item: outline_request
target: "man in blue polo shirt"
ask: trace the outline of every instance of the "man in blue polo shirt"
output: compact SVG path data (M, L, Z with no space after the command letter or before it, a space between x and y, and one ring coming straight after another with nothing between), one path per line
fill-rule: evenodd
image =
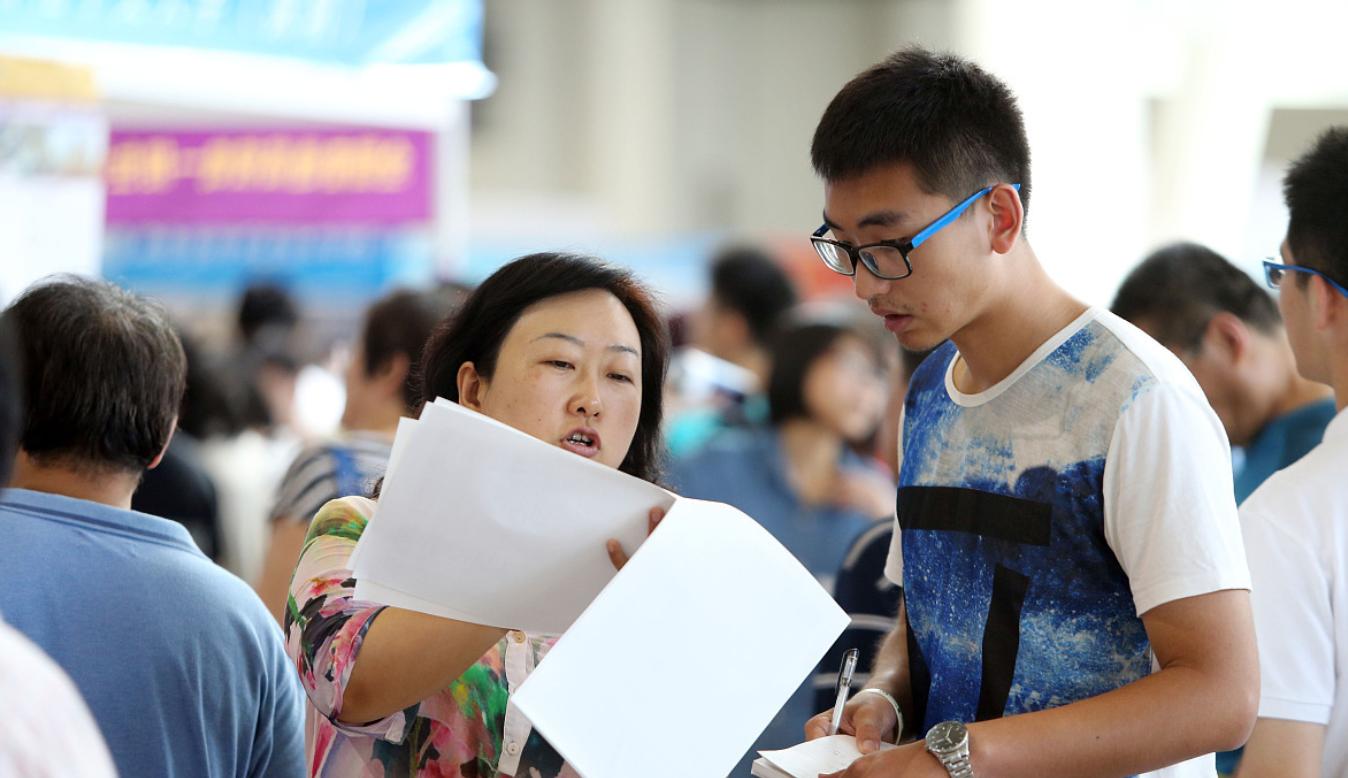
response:
M11 488L0 495L0 609L8 622L52 657L75 682L105 737L119 772L126 776L295 776L303 773L303 712L300 692L274 623L249 587L202 556L182 525L129 510L130 500L143 472L158 462L172 433L184 385L185 363L181 346L161 311L110 284L66 277L31 287L3 315L16 337L22 356L24 412Z

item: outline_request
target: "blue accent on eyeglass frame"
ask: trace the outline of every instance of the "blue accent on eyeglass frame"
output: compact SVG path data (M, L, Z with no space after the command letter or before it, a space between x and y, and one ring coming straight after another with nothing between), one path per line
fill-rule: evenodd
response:
M1305 273L1318 276L1324 280L1341 294L1348 298L1348 289L1341 285L1322 271L1317 269L1303 266L1278 263L1266 259L1263 263L1265 272L1265 279L1268 286L1274 289L1280 289L1281 279L1274 281L1274 273L1288 271Z
M820 226L811 236L812 240L830 244L846 252L852 260L852 276L864 249L882 246L897 249L901 254L908 272L904 275L896 277L882 274L869 262L861 261L873 275L889 280L901 280L911 275L912 271L908 254L940 230L954 221L975 202L987 194L999 184L993 184L980 189L953 207L909 239L905 240L888 240L857 246L853 246L822 238L830 230L827 223ZM1009 184L1018 193L1021 188L1021 183Z

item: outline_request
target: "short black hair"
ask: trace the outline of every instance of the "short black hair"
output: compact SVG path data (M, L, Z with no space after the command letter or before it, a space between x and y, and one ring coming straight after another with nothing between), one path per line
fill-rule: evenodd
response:
M843 181L866 173L879 166L906 162L914 167L919 185L929 193L941 194L957 202L992 183L1020 183L1019 196L1027 211L1031 189L1030 152L1021 112L1013 92L1001 81L969 61L948 53L935 53L919 47L905 48L850 80L830 102L816 128L810 151L814 170L826 181Z
M162 308L106 282L62 275L31 286L5 311L4 318L19 343L23 366L24 414L19 445L26 454L41 463L57 463L81 470L103 472L114 470L139 474L159 455L170 438L184 391L186 365L183 349Z
M765 345L781 317L796 305L798 297L794 284L781 265L765 252L754 247L740 246L723 249L714 256L711 263L711 296L720 305L741 315L747 323L751 336L759 345Z
M561 253L539 253L518 258L501 267L474 290L460 310L439 325L427 343L422 358L422 399L428 402L439 396L458 403L457 375L462 364L472 362L481 376L492 377L503 341L525 310L537 302L561 295L593 289L605 290L619 300L632 317L640 338L642 367L642 397L635 436L618 470L655 483L659 478L663 447L660 439L664 386L669 350L667 334L651 293L632 274L591 257Z
M408 357L409 366L403 389L403 402L409 413L414 413L421 403L420 360L426 343L437 324L451 312L450 298L446 295L404 289L391 292L371 305L366 311L362 335L365 375L372 376L400 354Z
M1341 285L1348 286L1348 127L1332 127L1321 135L1311 149L1292 164L1283 181L1284 196L1289 212L1287 241L1297 264L1322 271ZM1305 284L1309 280L1307 274L1296 273L1298 283Z
M1161 343L1171 348L1194 352L1200 347L1206 328L1216 313L1229 312L1260 332L1272 333L1282 324L1275 300L1252 277L1206 246L1194 243L1181 242L1165 246L1153 252L1131 271L1118 290L1111 306L1113 313L1135 324L1144 324Z
M870 351L878 366L884 362L872 339L856 329L839 323L807 321L788 323L782 326L773 337L771 349L771 366L767 391L770 419L774 426L795 418L810 418L811 412L806 404L804 387L810 368L843 337L853 337Z
M8 483L20 430L22 406L20 376L22 371L17 350L4 319L0 316L0 490Z
M298 306L288 291L283 287L274 283L258 282L248 286L240 296L237 314L237 322L242 339L247 343L252 343L259 333L268 330L290 331L298 324L300 316Z

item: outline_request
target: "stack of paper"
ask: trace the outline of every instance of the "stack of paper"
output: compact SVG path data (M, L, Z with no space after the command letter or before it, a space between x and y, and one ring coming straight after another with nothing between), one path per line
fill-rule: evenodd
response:
M604 546L607 539L616 537L630 553L646 539L649 509L671 507L676 497L657 486L563 450L444 399L426 404L420 419L401 421L375 515L369 523L352 558L358 598L485 625L560 635L615 575Z
M808 571L758 523L729 505L684 499L442 400L400 427L378 508L359 542L353 563L358 597L471 622L564 635L510 700L584 778L725 776L847 625L849 619ZM618 538L629 551L641 546L616 576L603 547L607 538ZM647 512L654 507L669 508L662 525L646 540Z
M852 735L835 735L802 743L789 749L773 751L760 751L760 758L754 761L751 774L760 778L817 778L821 774L833 773L845 769L861 756ZM880 750L886 750L896 748L891 744L883 743Z

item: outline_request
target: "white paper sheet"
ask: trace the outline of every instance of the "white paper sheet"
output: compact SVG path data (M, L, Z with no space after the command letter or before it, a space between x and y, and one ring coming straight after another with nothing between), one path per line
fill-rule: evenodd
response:
M617 538L630 553L646 539L648 510L673 505L674 496L656 486L581 457L444 400L426 404L419 421L400 424L380 502L353 555L356 597L498 627L552 634L563 632L615 575L604 546L607 538Z
M574 624L511 700L584 778L705 778L727 774L850 621L813 576L761 526L732 506L680 498L655 533Z
M788 749L769 751L760 751L761 760L755 760L755 769L759 761L766 761L779 772L794 778L816 778L822 773L830 773L842 770L861 757L854 736L841 734L804 742ZM882 743L881 750L896 748L892 744Z

